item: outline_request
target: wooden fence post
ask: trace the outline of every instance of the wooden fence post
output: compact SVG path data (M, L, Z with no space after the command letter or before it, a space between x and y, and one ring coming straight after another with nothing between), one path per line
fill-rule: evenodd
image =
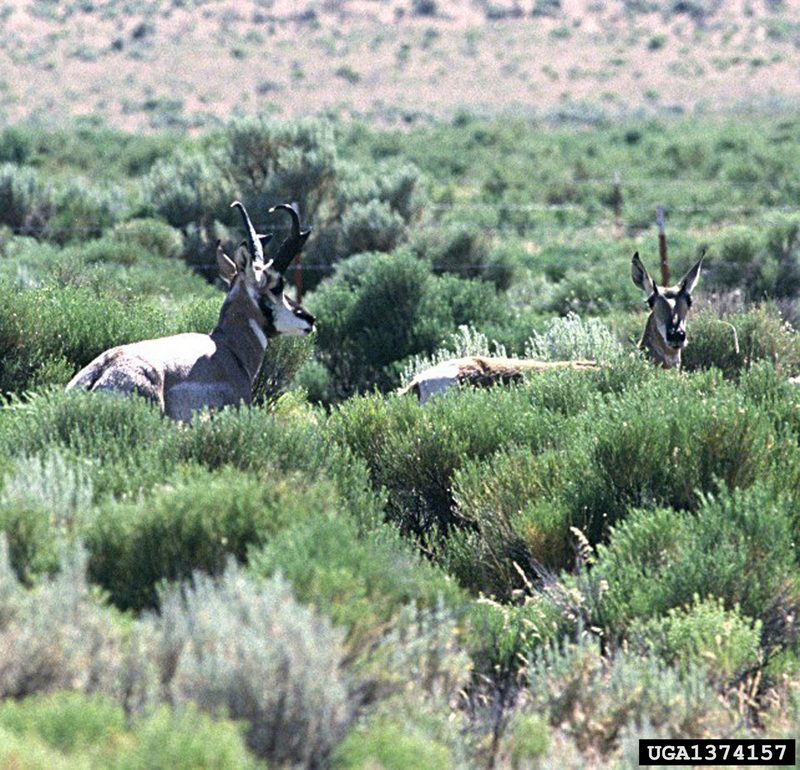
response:
M622 195L621 180L619 172L615 170L613 180L613 190L612 199L613 203L615 228L618 234L621 234L622 227L621 222Z
M667 243L665 231L665 211L664 206L660 204L656 206L656 220L658 228L659 249L661 276L661 284L664 286L669 286L669 272Z

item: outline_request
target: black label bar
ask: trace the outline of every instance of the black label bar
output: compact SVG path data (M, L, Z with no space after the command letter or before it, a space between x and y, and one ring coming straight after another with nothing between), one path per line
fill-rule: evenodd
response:
M639 766L657 765L666 766L693 766L697 765L720 766L794 766L796 761L796 739L731 739L727 740L639 739Z

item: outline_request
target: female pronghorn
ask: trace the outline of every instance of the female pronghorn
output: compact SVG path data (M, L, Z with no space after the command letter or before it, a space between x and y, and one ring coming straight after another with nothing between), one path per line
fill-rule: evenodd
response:
M637 251L632 258L631 271L633 283L644 292L651 310L639 346L653 362L666 368L679 368L681 363L681 350L687 343L685 322L687 314L692 302L692 293L699 279L703 260L703 256L674 287L658 287L645 269Z
M269 262L264 261L264 247L271 237L257 234L244 206L237 201L233 205L241 214L248 237L230 259L217 244L217 259L220 275L229 287L216 327L210 334L188 333L118 346L102 353L74 376L67 388L141 395L159 405L162 413L176 420L188 420L194 412L204 408L219 409L232 404L251 403L253 383L261 367L269 338L280 335L305 335L313 330L315 318L283 293L283 273L302 248L311 231L301 232L299 215L294 205L282 204L274 208L288 210L292 217L292 230Z
M636 251L632 259L631 273L634 284L644 292L651 310L639 346L652 361L666 368L680 368L682 348L686 345L686 315L692 303L692 293L699 279L702 263L702 256L675 287L658 287L647 272ZM401 389L400 394L413 393L422 404L432 396L443 392L456 385L465 384L482 387L519 381L525 373L568 368L581 371L597 368L597 363L590 361L568 361L548 362L535 360L484 356L469 356L461 358L445 360L417 374L408 385Z

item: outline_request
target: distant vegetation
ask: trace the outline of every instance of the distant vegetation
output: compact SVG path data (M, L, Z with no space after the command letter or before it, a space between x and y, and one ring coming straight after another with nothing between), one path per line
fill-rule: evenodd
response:
M51 132L22 125L0 132L0 531L0 763L28 767L388 767L634 767L637 736L795 736L799 729L800 390L787 379L800 373L800 241L798 117L646 122L579 130L461 115L448 122L393 133L326 119L288 123L265 116L241 119L195 137L137 136L83 126ZM119 342L214 326L223 296L215 277L213 244L242 239L230 201L244 200L261 232L286 224L266 212L276 201L297 200L314 233L303 256L304 303L319 319L313 338L271 342L253 409L230 410L178 427L141 402L62 392L65 381L100 351ZM646 312L630 276L630 258L636 248L657 276L656 203L666 205L670 268L677 277L707 248L681 374L653 369L634 349ZM452 392L422 407L391 392L423 365L449 355L493 352L550 358L593 357L607 364L592 372L553 372L504 389ZM416 3L416 14L435 14L436 4Z

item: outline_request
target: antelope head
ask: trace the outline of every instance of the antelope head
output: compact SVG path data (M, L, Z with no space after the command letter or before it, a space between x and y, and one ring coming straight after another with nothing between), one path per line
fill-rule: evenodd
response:
M238 209L242 218L247 237L231 258L223 250L219 242L217 248L217 259L220 275L230 288L230 297L239 287L246 292L264 320L259 325L267 338L283 335L307 335L313 330L315 320L313 316L284 293L284 273L293 259L301 250L311 231L301 231L299 214L295 204L281 204L270 209L270 213L279 210L288 210L292 216L292 226L290 234L281 244L272 258L266 261L263 248L270 242L272 235L262 235L257 233L243 204L236 200L231 206Z
M703 260L703 255L675 287L658 287L645 268L637 252L632 256L631 271L633 283L643 291L651 311L647 321L644 335L639 345L647 351L650 357L667 368L680 367L681 350L687 345L686 327L686 317L692 302L692 293L699 279Z

